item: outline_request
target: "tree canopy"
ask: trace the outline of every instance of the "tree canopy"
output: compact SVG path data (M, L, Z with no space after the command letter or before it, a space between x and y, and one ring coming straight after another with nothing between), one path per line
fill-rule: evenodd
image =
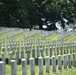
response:
M42 28L43 22L41 19L41 18L45 18L47 22L48 21L55 23L58 21L61 21L63 29L64 28L65 28L64 22L63 18L66 18L69 22L70 23L74 23L74 22L76 19L76 6L75 8L76 4L76 0L0 0L0 26L11 27L19 27L23 28L28 27L32 28L32 26L39 25L40 28ZM56 26L54 25L53 25L54 27Z

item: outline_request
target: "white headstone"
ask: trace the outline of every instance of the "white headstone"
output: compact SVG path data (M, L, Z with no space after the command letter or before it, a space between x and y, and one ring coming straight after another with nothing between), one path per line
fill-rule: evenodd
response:
M55 72L56 72L56 57L54 56L52 56L52 71Z
M11 75L17 75L17 68L16 70L17 66L16 60L11 60Z
M31 58L29 59L30 63L30 71L31 75L35 75L35 59L33 58Z
M43 59L44 58L40 57L38 59L39 70L39 74L43 74Z
M27 75L27 60L25 59L21 59L22 69L22 75Z
M50 57L48 56L47 55L45 60L46 68L46 72L48 72L49 74L50 70Z

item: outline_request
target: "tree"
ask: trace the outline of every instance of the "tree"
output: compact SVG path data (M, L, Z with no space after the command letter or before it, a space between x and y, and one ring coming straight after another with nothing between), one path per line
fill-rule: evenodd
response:
M15 27L19 27L23 28L26 27L30 27L30 31L32 27L32 26L37 25L39 25L40 29L42 29L43 21L42 22L41 18L45 18L46 20L45 22L49 21L53 23L54 23L54 26L53 26L55 29L55 24L57 21L61 21L63 29L64 28L65 28L64 22L63 18L65 18L69 21L68 25L70 23L74 23L74 21L76 18L76 6L75 8L76 4L76 1L74 0L73 1L69 0L69 4L67 1L68 0L1 0L0 3L0 16L1 14L0 19L0 25L2 26ZM51 26L50 28L52 28Z

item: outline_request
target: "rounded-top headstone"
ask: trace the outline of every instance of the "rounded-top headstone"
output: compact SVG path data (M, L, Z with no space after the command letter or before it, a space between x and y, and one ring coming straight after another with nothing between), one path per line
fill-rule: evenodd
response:
M43 74L43 59L44 58L40 57L38 59L39 70L39 74Z
M56 72L56 57L54 56L52 56L52 71L55 72Z

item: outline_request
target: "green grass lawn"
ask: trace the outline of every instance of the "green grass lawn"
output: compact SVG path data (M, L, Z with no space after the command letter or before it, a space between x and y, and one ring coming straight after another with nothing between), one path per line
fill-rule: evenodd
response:
M72 69L66 68L68 69L63 69L63 68L62 66L62 70L58 70L58 67L56 65L56 72L53 72L52 70L52 66L50 66L50 73L46 73L46 66L44 64L43 69L43 75L76 75L76 68L72 67ZM5 68L6 72L6 75L11 75L11 66L10 65L6 65L6 70ZM21 65L17 65L17 75L22 75L22 66ZM36 64L35 67L35 75L39 75L39 69L37 68L39 68ZM27 75L30 75L30 65L27 65Z

